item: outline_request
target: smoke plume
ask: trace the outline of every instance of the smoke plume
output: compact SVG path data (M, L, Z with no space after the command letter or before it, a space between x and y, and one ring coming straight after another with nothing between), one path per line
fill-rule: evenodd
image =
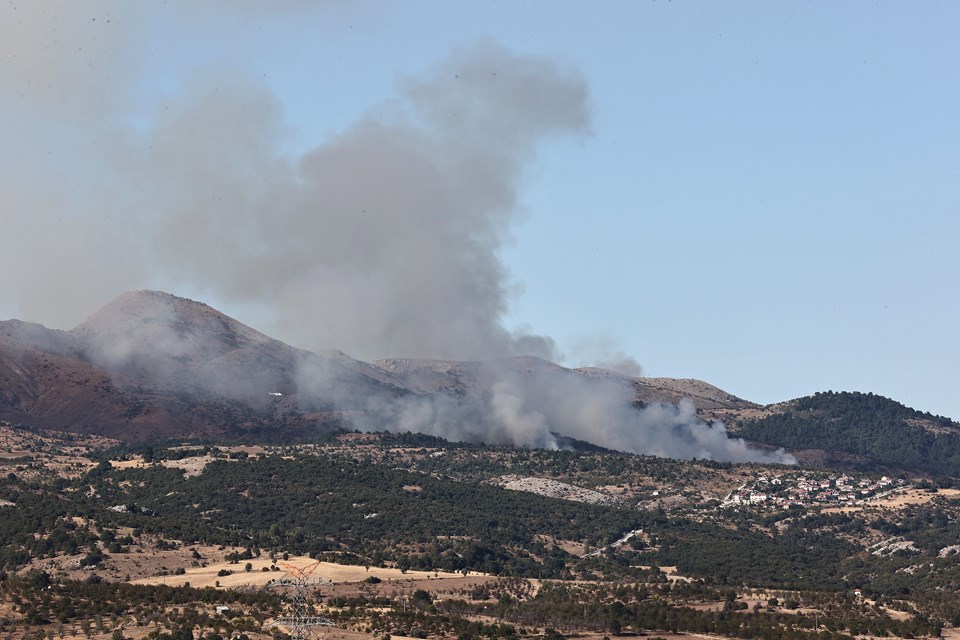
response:
M364 358L391 356L477 358L524 352L550 358L557 356L550 338L513 332L502 326L510 282L499 253L521 211L517 195L538 143L554 135L583 135L588 127L587 88L581 75L547 60L516 55L493 43L481 43L458 52L434 71L402 82L399 98L358 119L356 125L294 158L284 152L286 125L272 96L237 74L206 75L193 81L140 131L129 131L103 148L100 191L87 182L76 200L60 199L38 209L25 194L19 207L31 209L32 221L15 235L27 237L44 225L66 229L39 265L23 270L20 281L3 283L15 291L23 314L60 325L78 303L59 299L55 308L43 301L59 298L59 283L83 277L86 296L108 284L103 300L121 290L143 287L177 289L184 283L215 298L252 309L268 331L300 347L316 350L335 347ZM0 259L27 263L17 251Z
M620 375L590 376L535 358L510 358L476 363L426 363L420 370L401 367L407 384L416 388L418 378L432 392L399 396L371 395L358 396L356 389L330 380L331 371L316 364L309 369L301 368L300 393L332 400L334 406L351 409L351 425L362 430L388 430L426 433L453 440L553 449L562 447L558 434L621 451L681 459L708 459L721 461L796 464L795 458L781 450L767 452L753 448L741 439L730 437L721 421L709 424L698 418L692 401L684 400L677 405L656 403L640 407L634 406L634 378ZM457 389L434 389L431 373L442 373L444 381L457 380L461 384ZM396 372L392 363L374 363Z
M402 81L395 97L358 116L355 124L302 152L276 98L245 69L232 65L198 72L164 92L138 93L139 75L152 55L141 43L172 19L142 5L104 1L8 3L0 12L0 163L0 233L7 241L0 255L0 291L24 317L62 328L78 323L96 305L122 291L146 287L199 294L248 312L258 328L311 352L334 347L360 358L391 357L485 360L517 355L558 358L552 338L503 326L512 281L499 255L523 211L519 195L542 142L557 136L582 137L590 132L589 91L581 73L549 59L514 53L491 41L462 48L433 69ZM635 410L620 389L556 376L526 377L509 368L487 366L480 389L472 398L417 393L400 398L367 400L346 381L330 377L316 359L306 358L297 376L301 392L405 428L454 438L556 447L553 431L629 451L733 460L765 458L724 433L697 420L689 405ZM129 363L130 344L113 344L94 351L105 362ZM637 362L614 350L606 366L639 375ZM177 339L167 363L195 351L194 341ZM236 3L218 3L202 12L230 11ZM283 11L295 14L308 3L286 2ZM193 11L175 3L183 16Z

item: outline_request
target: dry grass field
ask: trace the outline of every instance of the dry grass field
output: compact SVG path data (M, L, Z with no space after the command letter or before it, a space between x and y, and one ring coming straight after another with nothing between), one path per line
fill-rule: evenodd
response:
M285 564L300 569L313 565L317 562L305 556L291 556L289 560L273 562L268 558L256 558L238 563L220 562L201 567L189 567L180 575L165 575L141 578L130 581L135 584L162 584L170 586L181 586L187 583L194 587L208 587L235 588L248 586L260 587L286 576ZM434 581L463 580L465 576L459 573L412 571L403 572L396 568L366 567L355 565L342 565L321 561L310 576L337 584L361 582L371 577L376 577L384 583ZM248 562L251 566L250 571L244 570ZM218 575L225 570L229 575ZM481 574L471 573L475 577Z

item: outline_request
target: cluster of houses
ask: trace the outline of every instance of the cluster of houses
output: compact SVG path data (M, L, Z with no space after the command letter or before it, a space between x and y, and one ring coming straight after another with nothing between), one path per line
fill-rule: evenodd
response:
M777 476L760 476L731 492L721 503L721 507L758 506L787 509L795 507L856 505L886 495L892 491L905 487L907 483L902 479L855 477L844 474L836 475L813 476L805 474L784 474Z

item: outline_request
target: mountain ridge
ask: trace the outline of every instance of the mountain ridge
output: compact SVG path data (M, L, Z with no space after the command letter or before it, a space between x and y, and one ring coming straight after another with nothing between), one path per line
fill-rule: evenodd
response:
M642 402L678 402L684 387L716 390L712 398L710 393L689 394L706 407L753 405L702 382L635 378L599 369L572 369L530 356L474 361L387 359L364 363L338 351L308 352L283 343L232 318L206 304L159 291L141 290L120 294L70 331L55 330L21 320L0 321L0 416L8 420L36 423L41 426L137 440L159 435L192 435L322 429L341 423L344 413L371 411L368 399L412 397L484 398L503 374L520 380L549 379L572 384L602 380L621 390L625 398Z
M603 447L675 457L748 460L754 455L740 437L758 445L757 457L783 446L808 460L828 458L856 465L882 464L960 475L960 465L951 460L933 468L904 453L881 455L856 442L860 431L841 431L818 440L810 434L827 433L820 414L796 410L813 399L801 398L766 406L757 405L700 380L631 376L593 367L569 368L529 355L478 361L395 358L363 362L334 349L314 353L290 346L240 322L203 303L156 291L142 290L120 295L71 330L61 331L18 320L0 321L0 420L134 441L188 437L281 441L309 439L332 429L414 431L454 439L553 448L584 441ZM894 441L900 433L944 430L960 432L960 425L916 411L891 427ZM892 401L877 404L877 416L862 419L881 421ZM581 421L579 430L563 428L569 415ZM731 426L731 439L723 428L704 423L720 419ZM605 440L594 437L603 428L614 430ZM611 426L610 421L627 419L625 425Z

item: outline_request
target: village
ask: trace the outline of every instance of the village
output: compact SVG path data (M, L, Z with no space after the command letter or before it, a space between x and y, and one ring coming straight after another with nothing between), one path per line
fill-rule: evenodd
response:
M816 476L808 474L785 474L777 476L761 476L742 485L725 497L720 508L739 507L761 507L778 509L805 508L816 506L855 506L886 497L893 492L909 488L907 481L883 476L877 479L839 474Z

